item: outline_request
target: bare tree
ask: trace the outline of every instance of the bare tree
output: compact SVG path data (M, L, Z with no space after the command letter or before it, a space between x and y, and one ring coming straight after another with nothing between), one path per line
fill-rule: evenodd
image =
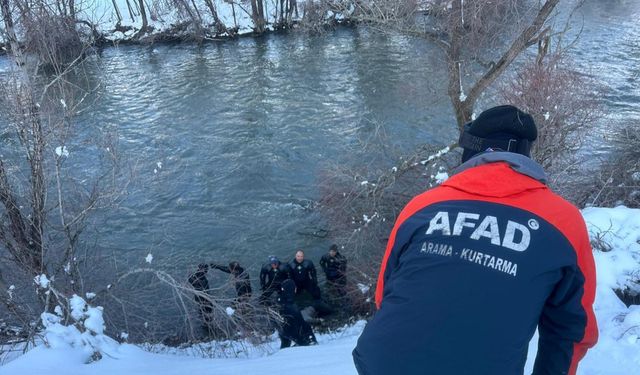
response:
M122 16L118 6L116 2L116 0L112 0L113 9L114 9L116 16L117 20L116 27L122 22Z
M541 127L541 139L535 151L537 158L548 168L553 168L558 181L565 176L567 165L571 165L569 157L579 144L579 130L594 123L599 114L592 91L592 82L583 75L571 70L563 54L547 54L552 30L546 25L559 0L536 2L506 0L490 2L473 0L433 1L421 4L411 0L399 1L379 1L357 2L351 17L381 29L395 29L405 33L426 38L436 44L444 53L448 78L447 93L453 106L459 128L471 119L475 103L487 90L527 48L538 44L541 48L535 63L524 63L515 74L515 79L505 77L506 84L502 85L502 100L515 104L532 113ZM438 152L434 147L425 146L403 160L390 170L362 166L356 170L338 166L329 169L319 206L333 236L345 245L345 253L354 259L362 276L362 282L372 284L377 275L377 263L382 255L389 231L399 211L410 198L432 186L459 164L459 154L449 151L458 145L454 144Z
M214 21L217 33L222 34L227 33L231 36L235 36L235 31L228 29L219 17L217 9L213 1L211 0L204 0L206 6L208 7Z
M253 21L254 27L254 31L257 33L263 33L265 30L265 19L262 0L250 0L251 10L251 16Z
M113 169L115 146L105 146L96 141L98 148L104 151L103 165L95 165L97 171L93 183L81 183L67 165L68 149L74 135L73 116L85 105L92 88L82 80L72 79L72 75L82 77L83 49L72 59L69 55L60 53L60 45L49 45L40 41L34 48L32 39L26 39L23 49L15 31L12 9L8 0L1 0L0 5L7 38L11 46L12 71L0 81L0 98L3 121L7 122L7 144L0 159L0 214L3 219L0 225L0 283L3 288L0 300L16 319L26 323L32 323L42 311L52 311L58 306L64 314L69 309L63 298L67 292L79 292L84 288L79 270L83 260L79 253L79 239L85 228L87 216L101 204L113 198L114 191L104 188L114 181L106 170ZM49 21L42 17L44 10L34 2L31 7L21 7L22 20L28 19L30 23L26 36L32 31L36 36L50 29ZM54 68L52 73L39 74L42 61L26 58L29 51ZM7 284L20 286L21 293L9 293L10 288L4 288ZM35 291L32 296L26 291Z
M471 119L475 105L480 97L512 63L525 50L550 34L551 30L546 24L560 0L535 1L501 0L488 2L483 0L436 0L420 4L414 0L374 0L365 2L359 1L353 3L357 9L353 13L354 19L385 29L398 29L403 32L430 40L443 51L446 59L448 79L448 95L453 107L459 128Z
M144 0L138 0L138 3L137 3L141 18L142 18L142 26L136 36L138 38L145 34L149 29L147 16L146 13Z
M131 22L135 22L135 16L137 15L134 10L129 0L126 0L127 9L131 20Z

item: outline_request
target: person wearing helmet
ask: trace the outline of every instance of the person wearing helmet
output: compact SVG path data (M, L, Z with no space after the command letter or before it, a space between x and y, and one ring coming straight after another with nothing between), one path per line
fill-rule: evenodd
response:
M281 290L281 285L283 281L290 278L290 271L288 266L280 262L278 258L274 256L269 256L269 262L264 265L261 269L260 276L260 284L262 292L260 299L261 303L268 304L274 292L279 294Z

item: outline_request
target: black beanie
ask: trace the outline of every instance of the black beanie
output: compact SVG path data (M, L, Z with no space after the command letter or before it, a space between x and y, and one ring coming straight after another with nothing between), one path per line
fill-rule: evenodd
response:
M530 147L532 142L536 140L537 136L537 129L532 116L511 105L504 105L491 108L483 112L473 121L465 125L459 143L463 150L462 162L466 161L476 154L483 152L490 148L519 153L530 157Z

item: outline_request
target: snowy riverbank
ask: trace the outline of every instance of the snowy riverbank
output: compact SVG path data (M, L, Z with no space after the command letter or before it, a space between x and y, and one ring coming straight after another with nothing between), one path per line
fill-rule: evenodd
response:
M202 359L197 357L198 350L165 349L162 354L147 352L136 346L128 344L118 344L104 336L102 360L86 365L87 352L78 344L81 337L57 341L52 349L42 345L0 367L0 374L41 374L90 375L133 374L163 375L192 373L205 374L257 374L272 369L287 372L297 373L303 367L305 375L336 374L356 374L351 358L351 353L366 322L361 321L336 333L318 335L319 345L279 350L275 335L271 343L258 347L246 347L246 343L235 343L246 348L237 358ZM632 291L639 292L640 286L637 282L640 275L640 210L618 207L613 209L603 208L588 208L583 211L592 239L598 249L595 253L598 277L598 285L595 310L600 330L599 344L590 351L581 363L578 374L585 375L626 375L637 374L640 367L640 306L636 305L627 308L614 293L613 288L628 288ZM536 336L530 346L528 360L525 373L530 373L536 353Z

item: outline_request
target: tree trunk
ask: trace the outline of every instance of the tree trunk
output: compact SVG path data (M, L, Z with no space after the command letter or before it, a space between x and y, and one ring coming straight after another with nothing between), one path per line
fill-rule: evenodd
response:
M148 28L148 23L145 6L144 1L145 0L139 0L139 6L140 14L142 18L142 25L141 29L138 34L138 37L143 35L143 34L147 32Z
M222 33L227 32L228 34L228 31L226 27L220 19L217 12L216 8L212 1L213 0L203 0L205 1L205 5L208 7L216 25L216 33Z
M129 1L130 0L126 0L126 2L129 14L132 22L135 22L135 12L134 12L132 7Z
M262 10L262 5L261 0L251 0L252 15L252 19L254 24L254 31L259 34L263 33L264 29L264 22Z
M17 65L22 65L25 61L17 61L22 59L22 55L20 51L15 32L15 29L8 0L1 0L0 6L1 6L2 15L5 26L5 32L7 36L8 42L15 57Z
M239 29L236 16L235 7L234 3L235 2L231 1L232 14L234 22L234 29L237 31Z
M452 25L450 42L446 53L447 57L449 78L448 79L448 95L452 104L459 129L462 130L463 125L472 119L471 118L475 98L470 98L465 95L462 79L462 63L461 59L462 41L462 36L464 32L464 26L462 22L462 5L460 1L453 1L451 11L454 18L458 17L461 20Z
M200 13L194 0L191 0L191 2L193 6L195 12L199 21L201 25L202 23L202 18Z
M64 0L62 1L58 0L57 2L56 0L56 5L58 12L58 14L65 16L67 16L68 15L66 2Z
M471 120L474 106L480 96L508 67L526 48L540 40L545 32L540 30L560 0L546 0L537 15L528 27L522 31L496 63L491 66L477 82L465 93L462 78L462 67L464 62L460 59L463 39L464 27L462 20L462 1L452 1L451 6L451 11L454 17L460 19L460 22L456 22L452 25L450 41L446 49L449 74L448 94L452 103L459 129L462 130L463 125Z
M265 20L263 4L263 0L257 0L258 9L258 13L260 26L260 33L264 32Z
M116 15L118 22L117 20L117 25L119 25L122 21L122 17L118 6L116 2L116 0L112 0L113 7L115 11Z

